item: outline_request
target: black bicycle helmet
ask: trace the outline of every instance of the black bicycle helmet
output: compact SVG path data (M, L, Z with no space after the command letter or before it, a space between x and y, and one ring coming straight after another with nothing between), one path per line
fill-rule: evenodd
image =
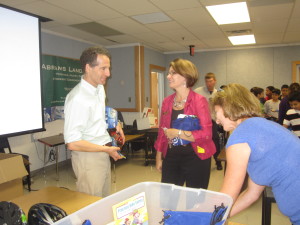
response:
M48 225L52 224L61 219L67 216L66 212L62 209L57 206L51 204L43 203L38 203L30 207L28 214L28 224L31 225Z
M23 211L19 206L12 202L5 201L1 201L0 204L0 224L3 225L26 225L27 223L26 215L25 215Z

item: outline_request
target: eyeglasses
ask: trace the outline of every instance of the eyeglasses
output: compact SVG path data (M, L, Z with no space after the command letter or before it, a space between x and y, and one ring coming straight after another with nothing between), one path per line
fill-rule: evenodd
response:
M178 74L178 73L174 71L170 71L168 72L167 73L167 77L169 75L174 76L172 75Z

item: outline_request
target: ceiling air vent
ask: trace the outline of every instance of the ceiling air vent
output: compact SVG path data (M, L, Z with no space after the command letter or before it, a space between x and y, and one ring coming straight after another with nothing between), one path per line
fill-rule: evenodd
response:
M252 31L253 30L247 29L241 29L243 30L239 30L225 31L225 32L228 36L232 36L245 35L253 34Z

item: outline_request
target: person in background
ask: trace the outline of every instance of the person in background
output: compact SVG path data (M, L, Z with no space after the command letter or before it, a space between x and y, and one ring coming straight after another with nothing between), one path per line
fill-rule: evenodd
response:
M215 87L217 81L216 78L215 74L210 72L205 75L205 86L199 87L194 90L197 93L203 96L207 99L207 100L210 105L211 98L217 93L217 89ZM213 124L212 128L213 140L216 147L216 152L214 155L215 162L217 166L217 170L222 170L223 168L221 163L222 162L217 160L218 155L220 154L221 148L218 130L218 126L215 121L215 117L212 109L209 110L211 110L212 124Z
M288 96L287 96L283 98L280 103L279 108L278 123L282 125L283 125L283 121L286 115L286 112L291 108L288 100ZM296 82L294 82L289 86L288 95L294 92L300 91L300 84Z
M300 92L294 92L290 94L288 98L291 109L288 110L286 114L286 116L283 122L283 126L287 128L291 127L292 130L295 135L299 138L300 138Z
M274 89L274 87L272 86L268 86L267 88L266 86L265 95L266 93L265 101L272 99L272 92Z
M65 101L65 117L64 134L65 142L72 155L72 166L77 179L77 191L86 193L91 195L95 195L105 197L110 194L111 180L111 169L110 156L115 160L122 159L118 153L119 147L111 147L111 138L107 131L107 125L105 119L105 97L104 85L107 79L110 75L110 54L106 49L99 47L91 47L83 51L80 60L84 74L83 75L80 82L68 94ZM119 123L116 130L122 136L124 144L125 138L121 127Z
M222 125L225 131L232 131L226 146L226 151L227 167L222 187L220 191L233 197L233 205L230 213L230 217L242 211L259 199L265 187L267 186L271 187L276 201L279 208L282 213L290 218L291 222L295 225L300 225L300 206L299 208L300 197L299 193L300 187L299 171L300 169L300 140L289 131L282 126L278 124L260 117L261 113L259 102L257 98L241 85L237 84L229 84L227 88L222 92L218 92L212 101L216 114L216 122ZM248 186L242 193L240 193L247 171L249 175Z
M289 87L287 84L285 84L281 86L281 97L280 95L279 100L281 100L288 95Z
M277 122L278 120L278 116L280 100L279 99L280 94L280 90L276 88L275 87L272 91L272 99L266 101L264 105L265 117L270 120Z
M262 102L265 102L261 99L264 99L264 89L259 87L254 87L250 89L250 92L254 94L260 102L261 112L264 117L265 114L264 107L264 103Z
M183 186L185 182L186 187L207 189L210 176L211 157L215 152L215 146L212 140L212 125L208 102L204 97L194 92L192 88L198 79L198 72L196 67L191 61L179 58L174 60L170 63L167 79L170 87L176 92L163 100L161 112L160 122L157 139L154 146L157 151L156 158L156 167L162 174L162 182ZM180 114L191 115L198 117L201 128L198 130L189 131L176 129L172 127L172 122L177 119ZM178 138L189 141L190 144L174 146L170 141Z

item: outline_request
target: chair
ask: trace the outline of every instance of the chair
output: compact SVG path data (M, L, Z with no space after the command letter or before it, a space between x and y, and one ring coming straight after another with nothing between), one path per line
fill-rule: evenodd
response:
M13 153L11 149L7 138L0 138L0 153L6 153L5 150L5 148L8 148L10 154L22 155L20 156L22 156L25 168L27 171L28 175L26 177L26 181L28 186L28 190L31 191L31 179L30 170L29 157L30 156L19 153Z
M276 201L273 194L272 189L270 187L266 187L264 191L263 190L262 203L262 225L271 225L271 213L272 203L276 203Z

